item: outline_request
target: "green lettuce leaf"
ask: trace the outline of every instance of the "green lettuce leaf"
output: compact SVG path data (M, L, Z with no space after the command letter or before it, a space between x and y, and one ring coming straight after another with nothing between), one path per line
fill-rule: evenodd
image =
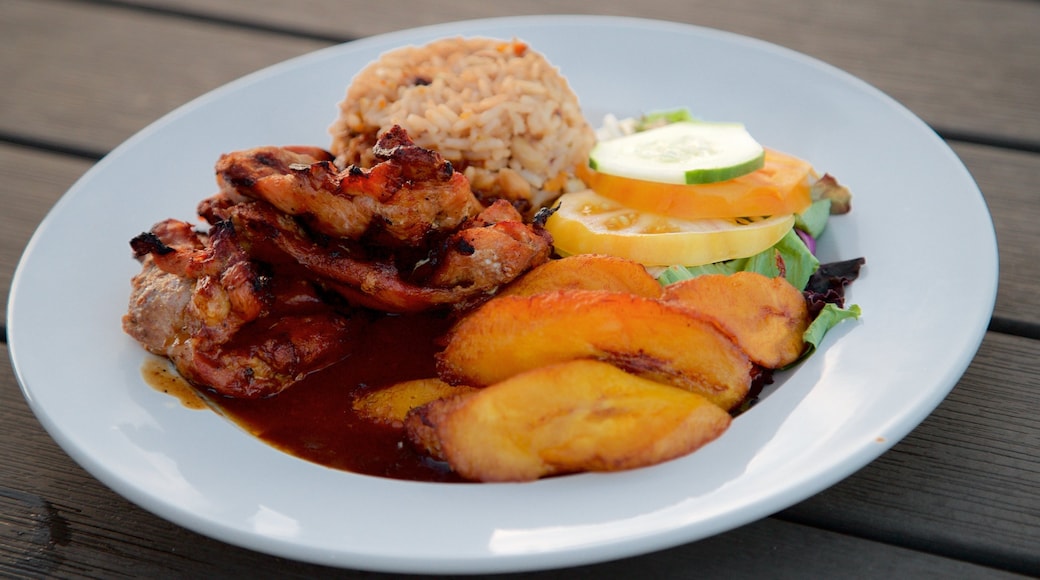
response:
M832 201L829 199L822 199L813 202L805 212L796 215L795 227L806 232L815 238L819 238L825 229L830 215Z
M659 282L665 285L707 274L731 274L741 271L751 271L770 277L776 277L781 274L779 257L784 267L784 276L795 288L804 289L810 277L819 266L819 261L809 250L795 232L791 230L774 246L756 255L749 257L693 267L673 266L664 270L658 277Z
M853 304L844 309L832 303L827 303L807 329L803 335L804 340L811 345L812 349L818 348L827 332L842 321L852 319L858 319L861 315L861 309L858 304Z

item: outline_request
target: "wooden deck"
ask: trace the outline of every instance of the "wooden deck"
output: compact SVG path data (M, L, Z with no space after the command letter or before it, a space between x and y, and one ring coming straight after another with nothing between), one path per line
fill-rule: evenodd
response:
M426 24L504 15L566 13L629 15L692 23L757 37L807 54L849 71L901 101L945 138L977 180L992 213L1000 250L1000 285L990 329L976 358L949 397L910 435L882 457L839 484L778 514L704 541L617 562L528 575L543 578L624 577L926 577L989 578L1040 573L1040 241L1040 2L1027 0L733 0L729 2L619 1L384 2L367 4L312 0L291 3L261 0L0 0L0 295L7 297L16 263L36 226L67 188L108 151L168 111L248 72L336 43ZM0 358L0 577L376 577L380 575L322 568L240 549L190 532L140 509L92 478L58 448L29 411L6 356Z

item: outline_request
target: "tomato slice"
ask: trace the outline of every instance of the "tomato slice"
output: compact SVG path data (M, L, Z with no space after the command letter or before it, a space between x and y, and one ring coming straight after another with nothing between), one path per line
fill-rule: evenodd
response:
M784 215L804 212L811 204L811 184L816 176L812 167L807 161L767 148L763 168L727 181L692 185L653 182L605 174L583 167L579 175L591 189L603 196L617 201L626 206L643 211L688 220Z
M552 234L556 251L562 255L585 254L608 254L632 260L648 266L666 266L677 265L694 266L751 256L767 249L779 241L794 226L794 215L753 218L717 218L697 220L684 220L637 210L588 190L565 194L558 199L559 208L547 219L545 227Z

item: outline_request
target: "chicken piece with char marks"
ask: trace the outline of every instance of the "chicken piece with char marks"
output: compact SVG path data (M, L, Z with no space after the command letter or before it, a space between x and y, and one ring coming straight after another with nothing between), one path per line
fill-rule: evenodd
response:
M216 166L222 193L202 203L198 212L213 224L228 219L262 251L279 253L304 266L315 280L358 306L399 313L449 307L460 311L481 302L526 271L549 260L553 241L540 222L528 224L514 207L502 200L482 208L464 178L435 152L416 147L398 127L381 136L375 151L383 161L369 170L351 166L335 174L327 153L311 148L259 148L223 156Z
M265 147L223 155L215 168L220 192L198 204L197 213L210 224L207 232L196 231L190 223L170 219L135 237L130 244L143 269L133 280L129 309L123 321L125 331L152 352L169 357L188 380L227 396L252 398L274 394L346 355L364 317L352 315L356 307L396 313L441 309L465 310L483 302L502 286L551 257L552 239L539 223L527 224L517 210L504 201L484 208L473 195L466 180L435 152L416 147L400 128L388 131L375 147L380 163L371 169L352 167L337 171L328 152L312 147Z
M231 222L220 222L206 234L196 233L189 223L168 219L130 241L136 255L142 262L142 271L133 278L129 309L123 320L123 329L151 352L168 357L186 379L228 397L253 398L272 395L343 356L343 346L352 335L354 323L325 304L310 283L285 276L260 274L260 265L249 258Z
M331 153L312 147L263 147L223 155L216 166L218 181L223 192L265 201L287 214L300 217L313 230L331 236L370 241L389 247L405 247L428 243L431 236L455 230L482 210L465 177L437 153L414 145L402 128L394 127L381 136L374 149L375 157L382 162L367 170L352 166L340 172L333 162Z
M548 260L551 252L551 238L538 227L521 223L519 214L506 202L500 200L462 228L430 248L406 253L414 258L402 260L351 240L314 236L297 220L264 203L243 203L220 207L218 214L232 223L249 238L254 252L275 261L290 260L304 267L306 275L327 289L337 293L355 305L387 312L406 313L441 308L463 310L482 302L494 294L497 289L529 269ZM213 199L206 201L211 206L222 206Z

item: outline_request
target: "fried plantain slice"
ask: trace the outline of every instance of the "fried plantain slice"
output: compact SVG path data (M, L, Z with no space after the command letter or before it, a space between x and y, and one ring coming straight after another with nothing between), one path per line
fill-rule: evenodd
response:
M751 272L739 272L731 275L713 274L700 276L666 286L661 299L708 315L718 321L720 328L736 342L756 364L769 368L780 368L797 360L805 348L803 335L810 322L806 301L802 293L782 277L773 278Z
M498 295L531 295L554 290L574 289L607 290L630 293L651 298L658 298L662 292L662 287L647 271L643 265L633 261L613 256L594 254L579 254L547 262L531 270L503 289Z
M360 416L382 423L401 426L408 412L433 400L465 393L475 389L464 386L453 386L437 378L424 378L401 382L367 391L355 399L353 406Z
M701 394L724 409L731 409L746 396L751 380L751 362L735 343L717 328L713 320L688 308L626 293L590 290L560 290L528 296L506 296L493 299L458 322L446 336L445 348L437 355L438 375L452 384L466 384L477 387L486 386L532 368L575 359L596 359L606 361L646 378L674 385Z
M588 471L617 471L652 465L690 453L720 436L732 422L729 414L700 395L631 375L606 362L579 360L540 367L463 396L436 400L411 412L405 422L414 442L447 462L459 475L475 481L530 481L549 475Z

